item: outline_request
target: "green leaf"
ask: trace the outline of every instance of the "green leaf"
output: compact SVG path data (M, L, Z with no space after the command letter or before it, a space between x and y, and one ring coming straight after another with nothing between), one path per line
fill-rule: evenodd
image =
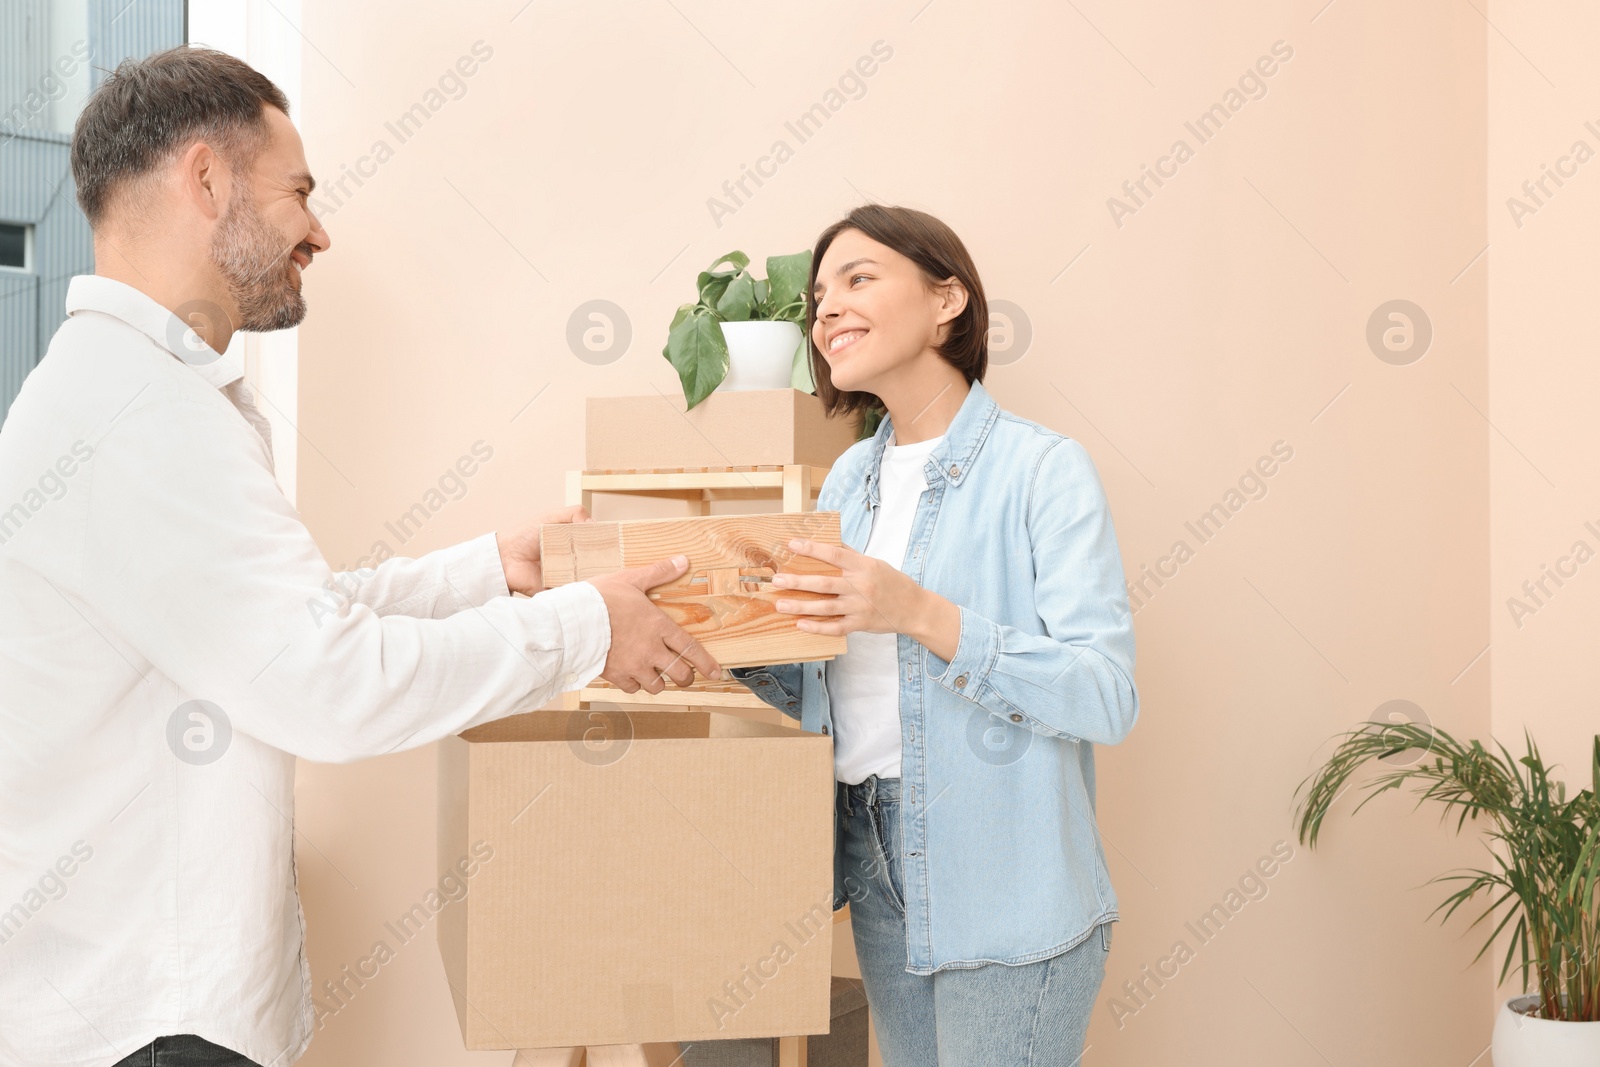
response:
M706 270L711 273L730 276L746 269L750 262L749 257L740 251L735 250L712 262ZM733 263L735 269L717 272L716 268L723 263Z
M669 334L678 327L683 320L696 309L697 305L693 303L686 303L679 306L673 318L669 327Z
M767 257L767 276L771 292L770 300L773 305L780 308L800 300L809 276L811 261L811 251L807 250L793 255Z
M717 312L725 321L745 321L750 319L757 303L752 276L746 271L741 271L728 284L724 293L716 305Z
M769 292L769 286L767 281L760 279L753 279L752 283L755 297L756 308L752 315L752 318L765 320L770 319L772 309L768 302Z
M768 317L773 321L788 321L796 323L804 329L806 307L805 302L801 301L782 306L778 306L771 310Z
M698 278L697 285L700 303L706 311L713 310L736 275L732 273L718 275L703 271Z
M663 354L678 372L686 400L691 409L706 398L727 375L729 362L728 351L717 315L700 309L685 315L680 315L670 332Z
M809 346L803 335L801 341L795 353L791 378L791 387L800 391L814 394L815 388L809 356Z

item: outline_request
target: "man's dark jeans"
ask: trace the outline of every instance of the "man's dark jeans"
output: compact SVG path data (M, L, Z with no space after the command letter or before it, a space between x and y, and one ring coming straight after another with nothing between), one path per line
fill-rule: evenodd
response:
M114 1067L259 1067L254 1062L239 1054L193 1035L177 1035L162 1037L118 1062Z

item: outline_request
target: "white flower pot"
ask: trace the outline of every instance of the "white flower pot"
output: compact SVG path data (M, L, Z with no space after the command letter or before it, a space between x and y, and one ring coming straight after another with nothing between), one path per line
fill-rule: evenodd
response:
M786 321L742 321L721 323L721 328L729 350L730 363L728 375L717 389L733 391L790 388L795 354L801 342L802 332L797 324Z
M1537 994L1511 998L1501 1006L1495 1022L1492 1039L1492 1067L1593 1067L1600 1062L1600 1021L1557 1021L1524 1014L1517 1009L1527 1009L1540 1003Z

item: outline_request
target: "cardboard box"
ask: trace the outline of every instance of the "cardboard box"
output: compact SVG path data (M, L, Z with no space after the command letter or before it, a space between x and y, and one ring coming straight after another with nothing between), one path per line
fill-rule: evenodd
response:
M440 743L438 853L445 868L476 857L466 893L438 916L438 941L467 1049L513 1049L804 1035L827 1032L830 1015L834 774L830 737L712 712L571 712L546 710L499 720Z
M830 1030L826 1035L812 1035L807 1042L805 1067L866 1067L869 1063L869 1012L862 979L835 976L833 980ZM681 1047L681 1067L781 1067L778 1043L775 1039L739 1039L741 1040L686 1043Z
M715 392L690 411L680 392L640 396L588 398L586 409L586 467L591 470L625 470L688 467L712 467L804 464L828 468L858 438L858 416L829 419L816 396L793 389Z
M695 637L723 667L755 666L831 659L847 651L846 637L804 632L795 627L796 616L779 613L774 606L778 599L811 600L832 598L829 594L771 588L770 578L777 573L839 576L840 569L809 556L795 554L786 546L793 537L840 545L840 518L838 512L800 512L753 515L699 516L678 519L551 524L541 526L541 559L545 586L554 587L685 553L690 565L682 577L651 590L649 595L676 624Z

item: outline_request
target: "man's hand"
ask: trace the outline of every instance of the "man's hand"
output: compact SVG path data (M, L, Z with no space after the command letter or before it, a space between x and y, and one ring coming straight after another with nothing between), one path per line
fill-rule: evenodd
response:
M693 683L695 669L708 678L721 679L722 668L692 636L671 621L646 595L647 591L681 576L687 570L688 558L681 555L652 564L623 570L588 580L601 593L610 615L611 644L601 676L629 695L642 689L654 695L663 692L667 678L681 687Z
M540 526L547 523L568 523L593 521L585 509L580 504L545 514L538 522L512 534L497 534L497 542L508 587L513 593L520 592L530 597L543 590L542 569L540 551Z

